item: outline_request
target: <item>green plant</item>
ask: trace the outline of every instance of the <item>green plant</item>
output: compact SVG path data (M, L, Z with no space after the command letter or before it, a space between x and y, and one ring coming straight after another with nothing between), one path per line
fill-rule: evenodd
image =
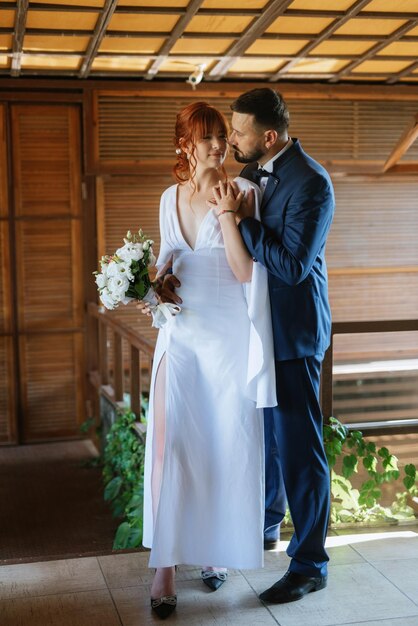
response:
M104 499L110 503L114 517L124 518L116 532L113 548L118 549L138 547L142 540L143 469L145 454L144 442L135 429L136 415L128 410L118 416L107 435L107 442L103 457L103 475L105 486Z
M398 459L385 447L378 448L374 442L365 440L361 431L349 431L337 418L331 417L328 424L324 425L324 445L331 473L331 491L333 498L331 514L331 521L336 522L363 521L369 521L385 519L398 519L413 516L413 511L407 504L408 498L417 492L416 482L418 478L418 473L414 464L407 464L403 469L402 483L406 490L404 494L398 494L397 499L390 507L385 508L377 504L382 495L382 484L400 480L401 472L398 467ZM357 471L360 461L367 472L368 477L357 490L353 487L349 479ZM341 474L337 473L334 468L341 457Z

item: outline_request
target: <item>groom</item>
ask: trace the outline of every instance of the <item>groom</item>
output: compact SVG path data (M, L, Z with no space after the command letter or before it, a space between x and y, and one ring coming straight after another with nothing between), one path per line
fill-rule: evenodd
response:
M238 227L250 254L268 269L275 353L278 406L265 412L266 432L270 442L267 454L267 479L274 481L272 473L281 471L295 531L286 552L291 558L289 569L281 579L259 596L264 602L283 603L300 599L307 593L323 589L327 583L327 563L329 559L324 547L329 514L329 472L322 439L322 417L319 401L320 369L324 354L330 342L331 317L328 299L325 246L334 211L334 194L329 176L323 167L305 153L297 139L288 137L289 112L281 95L269 88L259 88L243 94L232 103L232 131L229 141L238 162L248 164L240 175L257 182L262 191L261 222L245 215L243 207L237 216Z

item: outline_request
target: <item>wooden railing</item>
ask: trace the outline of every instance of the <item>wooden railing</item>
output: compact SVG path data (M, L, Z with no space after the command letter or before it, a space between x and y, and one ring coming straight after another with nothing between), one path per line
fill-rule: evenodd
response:
M125 377L129 377L129 390L131 410L139 417L141 412L141 396L144 390L143 378L146 374L148 381L150 375L154 350L154 343L136 333L109 313L103 307L91 302L88 305L88 322L89 326L88 339L89 343L88 352L89 357L88 368L89 381L95 390L96 396L93 400L96 405L95 415L99 414L97 405L100 394L104 395L115 405L123 401ZM123 350L122 341L126 341L126 350ZM145 368L140 365L145 360L146 364Z
M333 415L333 363L334 357L333 353L334 339L336 335L382 332L386 333L393 332L418 331L418 319L414 320L363 321L347 322L336 322L332 324L332 333L331 344L325 355L322 369L321 390L321 403L322 409L325 419ZM387 433L395 434L397 433L418 432L418 419L399 420L397 419L388 423L380 422L367 424L367 433L375 435Z
M100 394L106 396L109 401L116 405L123 400L124 386L124 378L129 376L129 391L132 410L139 416L141 412L141 395L144 389L144 376L149 380L155 346L153 342L139 335L95 303L89 303L88 308L89 331L88 335L89 343L88 356L89 380L95 392L95 408L94 415L99 415L98 403ZM418 331L418 320L392 320L382 321L335 322L332 326L332 338L330 347L326 353L322 369L321 390L321 404L325 419L333 415L333 340L335 335L384 332ZM387 423L371 423L367 425L367 433L372 434L407 432L418 432L418 419L405 420L397 419ZM122 341L125 341L125 350L122 349ZM145 366L141 367L145 359Z

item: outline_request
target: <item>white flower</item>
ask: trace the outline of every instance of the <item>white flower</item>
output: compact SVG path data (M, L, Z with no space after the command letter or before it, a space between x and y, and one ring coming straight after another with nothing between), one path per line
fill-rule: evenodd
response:
M100 294L100 299L102 303L106 308L111 310L113 309L117 306L118 302L114 300L114 299L107 289L105 288Z
M133 260L138 261L143 258L144 254L142 244L138 243L132 243L128 242L121 248L116 251L116 256L123 261L130 263Z
M103 289L107 284L107 278L106 274L102 273L98 273L96 276L95 281L99 289Z
M108 278L113 277L118 277L122 274L123 275L125 271L125 268L123 264L115 261L111 261L108 265L107 267L106 274Z
M126 291L129 289L129 281L126 275L121 274L118 276L110 276L107 283L107 288L113 298L120 302L125 296Z

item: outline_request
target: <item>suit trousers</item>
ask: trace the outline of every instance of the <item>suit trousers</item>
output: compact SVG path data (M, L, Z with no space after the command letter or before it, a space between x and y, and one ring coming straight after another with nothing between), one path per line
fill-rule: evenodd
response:
M266 411L264 419L273 421L267 430L272 429L276 448L276 462L280 462L285 490L294 528L294 532L286 553L291 557L289 570L306 576L324 576L327 572L327 563L329 559L324 547L329 517L330 503L330 475L324 448L322 429L323 422L319 399L320 373L323 354L308 357L283 361L276 361L277 406Z
M277 412L273 412L270 407L264 410L264 430L265 452L265 510L264 533L264 539L270 541L277 540L280 536L280 524L285 516L287 503L280 461L279 450L277 440L277 429L275 423L277 416Z

